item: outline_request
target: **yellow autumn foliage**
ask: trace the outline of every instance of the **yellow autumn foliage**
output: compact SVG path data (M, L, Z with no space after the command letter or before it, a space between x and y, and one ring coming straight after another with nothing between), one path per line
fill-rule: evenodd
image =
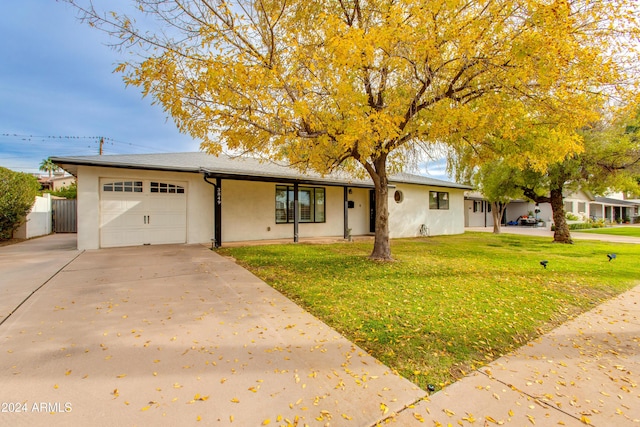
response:
M635 0L592 1L588 0L248 0L207 1L195 0L144 0L144 9L169 25L167 32L149 33L135 27L135 20L120 15L110 22L100 22L100 13L88 17L99 24L113 26L126 45L148 47L140 52L146 60L118 65L117 70L125 74L125 82L139 87L172 116L180 130L202 141L202 148L215 155L224 147L265 155L324 173L338 166L370 175L379 191L386 183L386 174L404 167L404 154L418 145L444 144L453 147L471 143L477 146L477 164L492 159L492 138L514 142L538 125L552 136L514 149L514 161L538 169L581 148L575 131L593 121L607 107L627 101L637 93L636 73L638 64L638 7Z

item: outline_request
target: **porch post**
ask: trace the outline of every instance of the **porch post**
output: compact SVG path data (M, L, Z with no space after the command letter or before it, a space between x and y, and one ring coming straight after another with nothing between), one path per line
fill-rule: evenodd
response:
M487 208L488 204L486 200L484 200L483 198L482 203L484 218L484 227L487 227Z
M215 221L214 226L215 246L220 248L222 241L222 199L221 178L216 178L215 195Z
M296 244L299 240L299 209L298 184L296 181L294 184L294 241Z
M344 197L344 222L343 220L344 228L344 239L347 239L349 234L348 228L348 189L345 185L345 187L343 187Z

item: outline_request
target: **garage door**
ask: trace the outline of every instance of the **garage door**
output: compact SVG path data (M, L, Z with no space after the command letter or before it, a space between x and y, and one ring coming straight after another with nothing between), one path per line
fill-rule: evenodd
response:
M122 179L102 179L100 183L100 247L131 246L149 244L163 244L186 243L186 183L148 180Z

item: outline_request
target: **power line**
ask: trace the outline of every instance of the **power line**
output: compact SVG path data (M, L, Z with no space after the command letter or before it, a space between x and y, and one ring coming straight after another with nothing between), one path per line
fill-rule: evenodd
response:
M89 140L93 143L98 143L101 145L107 144L115 147L123 145L133 147L141 148L158 152L163 152L167 153L171 151L163 149L158 147L154 147L117 140L109 137L101 136L87 136L65 135L32 135L12 133L1 133L0 136L8 138L18 138L27 142L43 142L46 140L74 141L75 140Z

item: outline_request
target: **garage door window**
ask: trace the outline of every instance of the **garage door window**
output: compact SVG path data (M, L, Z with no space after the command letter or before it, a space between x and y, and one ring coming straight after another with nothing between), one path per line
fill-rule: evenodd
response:
M150 182L150 193L175 193L182 194L185 192L184 187L177 185L158 182Z
M132 192L141 193L143 190L143 183L140 181L118 181L120 182L106 183L103 186L103 191L108 192Z

